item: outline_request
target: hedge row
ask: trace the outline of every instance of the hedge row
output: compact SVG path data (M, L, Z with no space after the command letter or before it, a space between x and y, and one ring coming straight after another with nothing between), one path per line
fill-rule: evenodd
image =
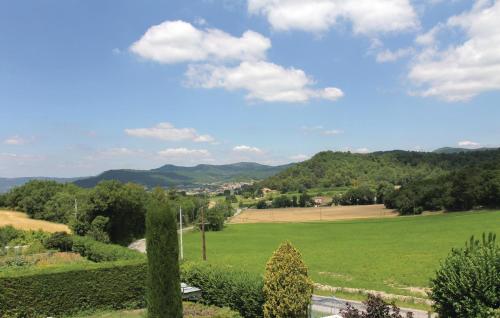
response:
M260 318L264 316L262 310L264 301L262 289L263 287L263 280L261 276L255 275L240 271L227 267L214 266L206 263L185 263L181 268L181 277L182 281L194 286L201 288L203 292L201 301L206 304L221 307L228 307L239 312L244 318Z
M73 270L64 272L44 273L0 278L0 318L34 318L56 316L71 315L86 311L132 308L145 308L145 292L146 264L142 262L130 262L124 262L103 264L98 268L83 270Z
M129 249L119 245L107 244L93 240L92 238L79 236L72 236L73 242L72 250L73 251L90 260L96 262L105 262L121 260L146 259L144 255L134 250Z

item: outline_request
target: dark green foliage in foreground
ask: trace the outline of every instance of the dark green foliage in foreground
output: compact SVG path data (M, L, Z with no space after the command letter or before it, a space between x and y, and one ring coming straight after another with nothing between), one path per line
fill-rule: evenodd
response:
M229 267L211 265L204 263L186 263L182 268L182 280L190 285L198 287L203 290L203 295L201 301L206 304L214 305L220 307L228 307L239 312L244 318L263 318L263 312L262 310L264 301L262 292L263 284L262 276L239 271Z
M92 261L97 262L107 262L121 260L140 260L145 258L144 255L136 251L117 245L104 243L96 241L89 237L73 236L73 245L72 250Z
M0 248L6 246L11 241L15 239L21 235L21 231L16 229L13 226L9 225L8 226L0 227Z
M102 267L88 269L84 268L48 273L42 271L24 275L14 275L10 277L0 277L0 318L34 318L57 317L76 314L85 311L105 310L131 308L143 308L145 304L145 290L144 283L146 276L146 263L132 263L130 264L103 264Z
M487 237L484 233L481 241L475 240L473 236L463 249L453 249L451 253L445 260L432 280L432 292L430 296L435 303L435 311L442 317L466 318L473 317L479 318L498 317L493 313L500 314L500 247L496 242L496 236L491 232Z
M341 311L342 317L347 318L404 318L400 313L400 309L394 304L389 304L384 301L381 297L375 295L369 294L367 300L363 302L366 307L366 311L362 312L348 304L346 309ZM408 312L405 317L409 318L413 317L413 313Z
M148 208L146 223L146 235L148 264L147 287L148 318L182 318L182 301L180 287L180 273L178 259L179 255L178 246L176 221L174 212L167 204L160 202L152 202Z
M51 236L44 240L43 244L46 249L53 250L53 249L58 250L64 252L71 251L73 247L73 239L68 233L64 232L56 232L52 234L51 235Z

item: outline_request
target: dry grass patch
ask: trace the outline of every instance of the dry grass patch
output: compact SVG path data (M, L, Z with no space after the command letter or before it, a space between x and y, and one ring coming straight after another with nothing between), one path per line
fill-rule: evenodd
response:
M65 232L69 233L71 232L68 226L64 224L55 223L41 220L37 220L29 218L27 214L21 212L9 211L0 211L0 227L2 226L11 225L17 229L26 230L40 230L51 233L56 232Z
M244 211L231 219L230 223L238 224L245 223L264 223L287 222L329 221L344 220L372 218L389 217L394 217L399 214L394 210L387 209L382 204L378 205L348 206L319 207L313 208L292 208L270 209L249 209Z

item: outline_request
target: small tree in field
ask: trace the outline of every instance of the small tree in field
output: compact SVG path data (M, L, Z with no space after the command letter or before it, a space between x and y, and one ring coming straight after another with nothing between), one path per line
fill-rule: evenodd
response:
M496 236L491 232L487 237L484 233L481 241L475 240L473 236L463 249L453 249L451 253L445 260L432 281L432 290L430 297L435 303L435 309L441 317L465 318L470 317L479 318L500 317L500 246L496 244Z
M148 318L182 318L183 314L180 286L180 273L178 259L178 245L176 221L174 213L166 203L155 201L149 206L146 218L146 237L148 264L147 289Z
M264 318L303 318L307 317L307 312L311 299L313 288L312 281L308 278L307 269L298 250L293 247L290 242L285 242L276 250L268 262L266 268L263 291L265 300L264 308Z

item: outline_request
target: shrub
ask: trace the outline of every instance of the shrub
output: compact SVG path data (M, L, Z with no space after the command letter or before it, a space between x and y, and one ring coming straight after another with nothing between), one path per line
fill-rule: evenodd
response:
M487 237L484 233L481 241L475 240L473 236L463 249L454 249L442 264L432 281L432 290L430 297L435 303L435 310L441 317L495 317L494 310L500 311L500 246L496 244L496 236L491 232Z
M366 312L361 312L350 304L347 304L347 309L341 311L342 317L347 318L404 318L400 313L400 309L393 303L389 305L383 299L378 296L373 295L369 293L367 300L363 302L366 307ZM406 315L407 318L413 317L413 313L409 312Z
M88 237L73 236L73 245L72 250L77 253L83 256L92 261L97 262L103 262L120 260L143 259L146 257L138 252L119 245L101 243L94 240Z
M179 256L178 245L176 219L175 214L166 203L154 202L149 206L146 218L146 235L148 266L147 285L147 292L148 314L148 318L182 318L182 300L180 288L180 272L178 260Z
M182 267L182 281L194 286L201 288L203 292L201 302L205 304L221 307L228 307L239 312L244 318L262 318L263 314L262 307L264 302L262 292L263 282L260 276L237 270L233 268L222 266L216 266L205 263L184 263Z
M91 221L89 232L88 230L87 235L94 239L94 240L105 243L109 243L110 239L108 234L106 230L108 222L109 222L109 218L99 215L93 219L92 223Z
M262 199L257 202L256 207L258 209L264 209L268 208L266 200Z
M119 263L107 264L99 264L97 268L74 268L70 266L64 270L60 268L49 271L38 270L20 275L15 273L9 277L0 276L0 318L38 318L68 316L87 311L133 308L143 308L145 304L145 291L144 282L146 278L146 263L129 262L124 264Z
M43 243L46 249L56 249L64 252L71 251L73 246L73 240L71 236L65 232L56 232L51 235L51 236L46 239L45 239Z
M313 288L312 282L308 277L307 268L302 260L301 255L289 242L285 242L276 250L266 265L266 270L264 278L264 283L263 292L265 300L264 309L264 317L269 318L307 318L308 306L311 300Z
M13 226L9 225L8 226L0 227L0 247L4 247L8 245L8 243L14 239L15 239L21 235L21 231L15 229Z

